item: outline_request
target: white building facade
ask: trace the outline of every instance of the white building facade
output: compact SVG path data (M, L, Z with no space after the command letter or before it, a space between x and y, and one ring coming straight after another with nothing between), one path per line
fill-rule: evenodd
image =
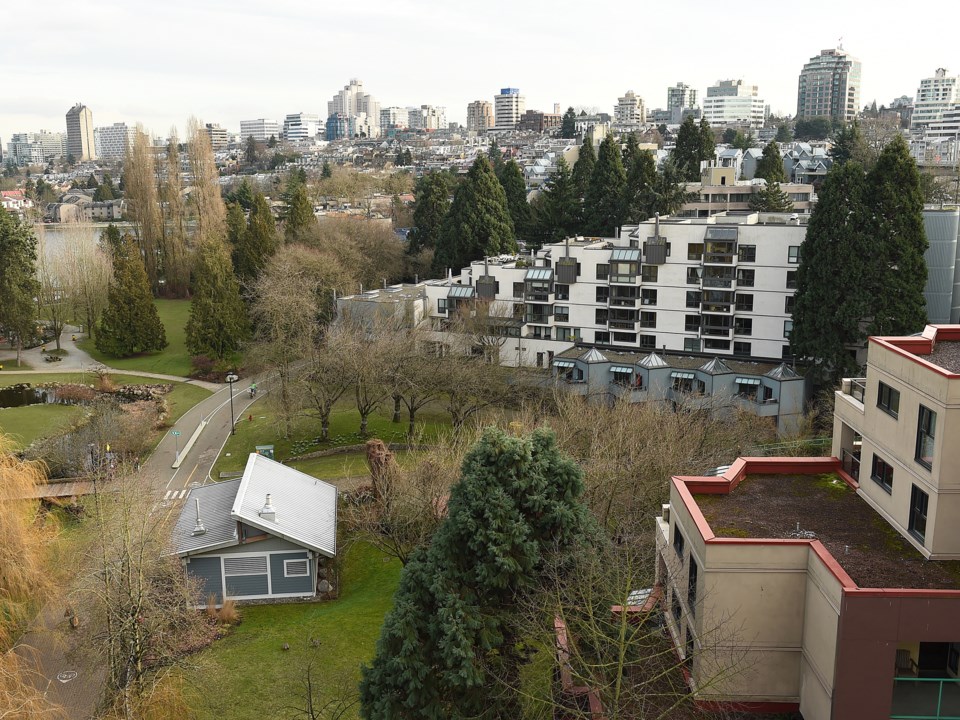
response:
M502 88L499 94L495 95L494 110L494 130L511 130L515 129L525 111L525 97L521 95L518 88Z
M960 77L947 75L947 70L943 68L938 68L933 77L923 79L918 90L911 119L911 130L920 130L937 121L943 119L944 113L960 103Z
M755 128L763 127L765 118L765 103L758 95L758 86L744 84L742 80L723 80L708 88L703 107L703 116L712 126L744 125Z
M283 133L284 139L290 142L306 141L315 139L322 130L321 122L318 114L300 113L288 114L285 118L283 128Z
M269 119L260 118L253 120L245 120L240 123L242 141L246 142L249 137L253 137L257 142L266 142L272 137L279 139L281 132L281 126L279 122Z
M357 79L351 79L347 85L328 102L328 117L340 114L352 119L355 124L365 129L361 131L369 137L380 137L380 116L381 110L380 103L371 95L364 92L363 83Z
M616 123L623 125L634 125L638 126L646 123L646 109L643 99L635 94L632 90L628 90L622 97L618 98L617 104L614 110L614 118Z
M67 142L65 133L58 133L42 130L38 133L14 133L7 145L7 160L11 160L18 165L37 165L44 164L50 160L64 157L67 153Z
M114 123L114 125L99 127L94 130L94 140L97 157L106 160L120 160L124 158L128 147L134 143L136 135L136 128L128 126L124 123Z

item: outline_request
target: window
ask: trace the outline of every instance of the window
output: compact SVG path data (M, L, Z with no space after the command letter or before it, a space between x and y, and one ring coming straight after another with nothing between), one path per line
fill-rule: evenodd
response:
M228 576L249 575L263 575L267 574L267 556L253 556L251 557L225 557L223 560L224 574Z
M686 280L687 284L698 284L700 281L700 274L701 268L695 267L688 267L686 271Z
M596 302L608 302L610 290L609 286L601 286L596 288Z
M787 271L786 276L786 289L797 289L797 271Z
M609 276L610 268L610 264L596 264L596 280L607 280Z
M675 591L672 595L672 599L671 606L673 616L678 623L682 617L682 609L679 600L678 594Z
M623 261L621 262L613 262L610 264L611 276L611 281L619 283L630 283L636 281L637 268L638 262Z
M689 559L688 580L687 598L689 611L691 615L695 615L695 608L697 600L698 566L692 554Z
M658 275L659 265L650 265L644 264L641 269L641 281L646 282L653 283L658 281Z
M656 328L656 312L640 312L640 328Z
M884 383L880 381L878 389L877 407L880 408L893 417L898 418L899 409L900 393Z
M703 243L689 243L688 248L687 259L693 261L701 261L704 247Z
M793 264L798 264L800 259L800 246L789 246L788 251L788 263Z
M701 341L696 338L684 338L684 352L699 352L701 348Z
M608 317L609 311L605 308L601 308L595 310L595 324L601 325L605 325L608 321Z
M753 287L755 280L755 270L751 269L737 269L737 284L743 287Z
M735 341L733 347L733 354L740 356L750 356L752 353L752 344L749 342L741 342Z
M781 355L784 360L793 358L792 350L789 345L784 345L782 348L782 353Z
M554 288L555 296L555 300L569 300L569 285L565 284L555 284Z
M599 344L610 344L610 333L606 331L597 331L595 334L595 342Z
M915 458L917 462L928 469L932 469L936 423L936 413L921 405L918 422L916 445L916 453Z
M793 329L793 321L791 320L784 321L783 337L789 339Z
M543 367L544 356L544 352L536 352L536 367L541 368Z
M302 577L309 576L309 566L308 561L306 558L300 559L284 560L284 577Z
M928 505L928 497L927 493L921 490L916 485L912 485L908 530L922 542L924 541L926 528Z
M743 335L748 336L752 335L752 318L747 318L737 317L734 321L734 333L737 335Z
M695 332L699 331L701 324L701 319L699 315L687 314L689 315L685 315L685 326L684 328L685 332Z
M736 305L736 310L740 312L753 312L754 299L752 294L745 294L737 293L735 297Z
M738 258L739 262L756 262L756 245L740 245L738 248Z
M730 343L728 340L706 339L704 346L706 350L730 350Z
M579 328L571 328L559 327L556 328L557 332L556 339L559 341L577 341L580 337Z
M642 305L657 305L657 289L643 288L641 291L641 299Z
M686 291L686 307L688 308L699 309L702 297L702 291Z
M613 332L613 338L615 342L631 344L635 344L637 340L636 333L620 332Z
M437 309L439 314L446 314L448 310L448 302L446 298L438 298L438 304Z
M874 453L871 474L871 479L875 481L889 493L892 493L893 481L893 467L887 463L881 458Z
M513 298L518 299L523 299L524 295L524 282L513 282Z
M785 312L791 314L794 312L795 304L796 299L794 295L790 295L785 298Z
M640 348L645 349L656 350L656 335L647 335L641 334L639 337L639 344Z
M676 553L679 557L683 557L685 541L676 524L674 524L674 531L673 546Z
M569 306L554 306L555 321L559 323L564 323L569 322Z

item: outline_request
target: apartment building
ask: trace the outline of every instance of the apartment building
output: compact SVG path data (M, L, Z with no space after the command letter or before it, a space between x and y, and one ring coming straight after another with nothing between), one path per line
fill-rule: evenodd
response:
M392 130L405 129L409 126L410 113L409 109L396 106L382 108L380 116L380 126L382 131Z
M18 165L42 165L52 159L59 159L66 155L67 142L66 133L58 133L42 130L38 133L14 133L7 145L7 160L11 160Z
M614 111L614 119L617 124L629 126L638 126L646 123L646 108L642 97L636 95L632 90L628 90L623 96L618 98Z
M667 88L667 111L680 110L686 108L692 108L697 106L697 90L682 82L678 82L675 86Z
M852 121L860 110L861 104L861 62L841 48L824 50L805 64L800 74L798 84L797 118L829 117L846 122Z
M922 79L913 107L913 112L911 118L911 130L921 130L933 122L941 120L945 111L952 109L956 105L960 105L960 79L956 76L948 76L946 68L938 68L933 77Z
M212 149L216 151L224 149L229 143L229 139L227 131L218 124L206 123L204 127L204 131L208 136Z
M467 109L467 131L484 132L494 127L495 121L493 110L493 106L489 101L477 100L468 104Z
M73 156L78 163L96 159L92 111L84 105L78 103L66 113L67 139L67 153Z
M494 102L494 130L514 130L525 111L525 97L521 95L518 88L502 88L499 94L495 95Z
M255 141L262 142L267 142L271 137L279 139L281 132L281 126L278 121L270 119L260 118L252 120L242 120L240 123L240 132L243 142L246 142L248 138L253 137Z
M289 142L296 142L313 140L323 132L322 125L318 114L307 113L297 113L286 115L283 126L283 138Z
M744 84L742 80L722 80L707 88L707 93L703 105L703 117L713 126L722 127L739 125L758 128L763 126L766 114L764 101L758 97L758 86Z
M113 125L99 127L94 130L94 140L97 157L106 160L122 160L126 154L128 146L132 146L136 137L136 128L128 126L124 123L114 123Z
M560 128L562 123L562 115L534 110L526 110L520 119L517 126L518 130L525 131L534 132L542 134L551 132Z
M738 172L738 165L732 161L727 165L712 165L702 169L700 183L687 183L688 192L695 194L695 198L684 204L678 213L678 217L708 217L713 215L734 212L750 212L750 199L765 187L765 182L761 180L737 180ZM814 185L805 183L785 183L780 186L782 191L787 193L794 205L794 213L805 215L809 215L815 203ZM722 154L719 163L724 160Z
M344 114L355 126L364 126L363 132L369 137L378 137L380 133L380 103L370 94L364 92L363 83L357 79L351 79L348 84L329 101L327 113L328 117Z

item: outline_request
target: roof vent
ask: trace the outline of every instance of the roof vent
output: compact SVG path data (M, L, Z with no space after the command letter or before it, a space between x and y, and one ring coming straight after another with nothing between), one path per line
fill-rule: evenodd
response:
M202 522L200 514L200 499L195 497L196 511L196 522L195 527L192 533L193 536L197 536L205 534L205 528Z
M276 522L276 511L271 501L271 494L267 493L265 504L259 512L259 516L263 519L273 522Z

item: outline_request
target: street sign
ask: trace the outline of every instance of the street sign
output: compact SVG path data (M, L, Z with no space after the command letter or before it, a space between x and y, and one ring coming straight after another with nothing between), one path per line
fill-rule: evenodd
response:
M171 433L173 436L178 437L181 435L181 432L176 430L171 431Z
M257 445L255 447L257 454L264 456L271 460L275 459L274 452L274 445Z

